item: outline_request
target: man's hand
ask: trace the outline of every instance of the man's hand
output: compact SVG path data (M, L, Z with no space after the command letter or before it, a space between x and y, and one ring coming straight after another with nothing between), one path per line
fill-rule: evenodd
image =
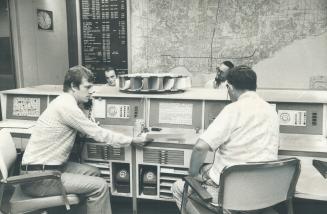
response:
M199 138L196 144L194 145L191 157L189 171L189 175L193 177L197 176L199 174L201 166L203 165L205 159L210 148L208 144L200 138Z
M136 148L141 149L148 143L153 141L153 139L147 138L143 135L139 135L141 136L137 136L132 139L132 146L133 144Z
M205 180L202 175L198 174L199 175L194 176L193 179L201 183L203 183Z

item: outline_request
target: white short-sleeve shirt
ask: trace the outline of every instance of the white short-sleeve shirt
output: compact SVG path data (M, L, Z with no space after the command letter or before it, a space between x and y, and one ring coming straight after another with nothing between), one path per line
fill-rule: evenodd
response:
M268 103L258 96L256 92L252 91L248 91L241 95L237 101L226 106L220 113L204 133L199 137L204 141L215 151L215 159L212 167L209 172L209 177L218 185L220 174L224 167L247 162L263 161L276 160L278 155L279 135L279 122L276 110Z

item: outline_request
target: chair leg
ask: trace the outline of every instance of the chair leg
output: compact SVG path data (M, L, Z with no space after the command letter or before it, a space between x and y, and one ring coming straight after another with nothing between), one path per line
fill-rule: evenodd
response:
M186 207L188 196L188 184L185 182L183 190L183 192L181 206L180 210L181 214L185 214L187 213L186 211Z
M294 213L293 208L293 206L292 199L288 199L290 200L287 200L287 213L289 214L293 214Z
M220 207L218 209L218 214L223 214L224 212L223 213L223 209L224 208Z

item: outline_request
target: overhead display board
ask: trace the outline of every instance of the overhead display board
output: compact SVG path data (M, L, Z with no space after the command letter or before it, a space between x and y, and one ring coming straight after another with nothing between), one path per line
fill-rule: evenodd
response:
M128 73L127 33L127 0L80 0L81 28L82 63L85 66L92 70L96 76L96 83L105 83L104 71L109 67L113 67L116 71L117 75Z

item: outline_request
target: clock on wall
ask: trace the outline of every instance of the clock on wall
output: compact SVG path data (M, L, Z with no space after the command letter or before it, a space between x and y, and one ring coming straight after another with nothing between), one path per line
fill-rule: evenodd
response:
M43 30L53 30L53 12L51 11L41 9L37 9L37 19L38 29Z

